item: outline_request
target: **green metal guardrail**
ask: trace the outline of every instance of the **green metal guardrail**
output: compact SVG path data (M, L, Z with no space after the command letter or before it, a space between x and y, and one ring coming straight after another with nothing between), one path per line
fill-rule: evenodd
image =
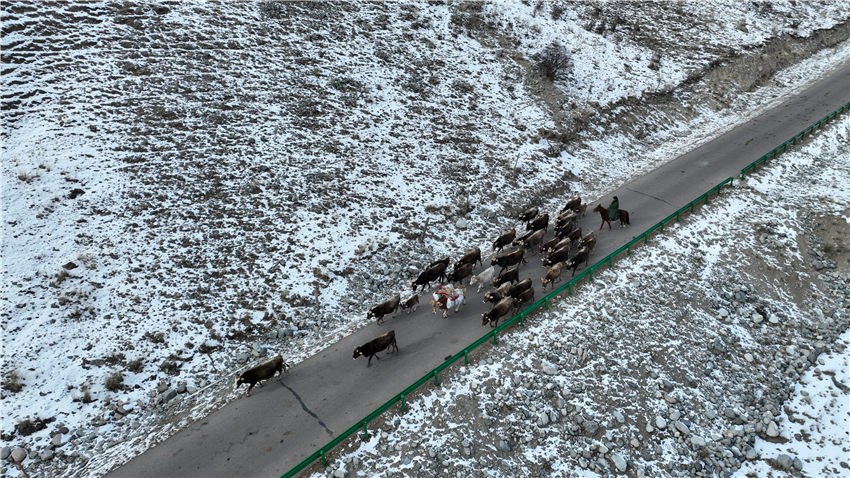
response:
M749 171L756 172L759 165L775 158L781 153L786 152L788 145L796 145L798 141L802 141L807 135L818 129L844 112L850 109L850 101L805 129L790 139L786 141L769 152L745 167L741 171L741 179L745 179L745 176Z
M402 412L406 411L405 397L414 392L420 387L433 379L435 385L439 385L439 373L449 367L462 358L468 365L468 353L491 340L497 345L499 333L518 322L522 327L526 316L541 307L548 309L550 301L566 290L568 295L572 295L574 287L586 278L592 282L594 272L604 266L613 267L613 260L625 252L628 257L631 253L632 248L641 243L647 243L651 234L657 232L662 233L666 224L672 221L678 222L681 215L686 212L692 212L699 203L708 204L710 196L725 186L733 184L733 178L729 177L717 185L671 214L602 259L588 267L565 283L500 325L490 331L474 342L427 373L419 379L322 447L286 473L280 478L290 478L320 459L323 465L327 465L326 454L348 437L362 429L364 438L368 438L368 423L395 405L401 403ZM774 158L780 153L786 151L789 144L794 145L808 134L822 126L850 108L850 103L847 103L741 170L742 180L748 171L755 170L759 164Z

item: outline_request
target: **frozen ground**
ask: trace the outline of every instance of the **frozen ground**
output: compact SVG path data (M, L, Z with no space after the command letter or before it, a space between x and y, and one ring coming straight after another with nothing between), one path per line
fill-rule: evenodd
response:
M282 350L294 363L364 322L364 306L400 288L412 271L436 256L485 245L521 208L578 194L593 201L611 188L740 123L797 90L849 56L846 24L850 11L844 3L526 3L413 4L391 3L195 3L4 2L2 21L2 272L3 444L32 451L26 466L50 468L55 475L99 474L230 398L222 389L231 372L266 349ZM537 54L558 37L572 61L553 82L541 76ZM61 431L58 447L50 438Z
M606 476L619 471L634 476L731 476L772 476L840 477L848 475L850 379L848 371L850 324L850 267L837 267L850 257L845 238L850 234L850 121L844 118L799 150L783 156L768 168L676 226L569 297L503 336L498 344L416 399L408 399L409 412L372 423L370 441L350 443L321 477L343 469L355 476ZM827 229L818 227L829 222L838 226Z

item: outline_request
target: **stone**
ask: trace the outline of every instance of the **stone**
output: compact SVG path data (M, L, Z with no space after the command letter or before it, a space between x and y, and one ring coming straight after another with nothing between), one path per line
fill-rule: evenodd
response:
M779 323L779 318L774 315L771 315L768 320L769 323L774 325Z
M43 452L39 454L39 458L43 461L47 461L53 459L54 455L54 451L52 449L48 449Z
M689 429L682 421L677 420L673 422L673 424L676 429L677 430L684 435L688 435L690 434L690 430Z
M757 324L761 323L764 319L764 318L761 314L757 312L753 312L752 317L753 322Z
M169 385L169 384L165 382L161 382L157 384L157 391L158 393L162 393L166 391L168 389Z
M660 416L656 416L655 423L655 427L662 430L666 428L667 424L666 420L662 417Z
M779 467L784 470L790 470L793 465L793 460L789 455L785 454L781 454L776 457L776 462Z
M541 370L548 375L556 375L558 372L557 367L550 363L545 361L542 361L541 366Z
M11 454L11 448L7 446L5 446L0 449L0 460L6 460Z
M12 460L16 462L20 462L24 460L27 456L27 452L24 448L18 447L11 451L11 456Z
M549 423L549 418L548 413L544 412L539 415L537 422L537 425L542 427L548 425Z
M344 466L341 466L341 467L336 470L335 470L333 474L334 478L344 478L347 474L346 470Z
M178 394L176 390L174 389L169 389L169 390L165 392L162 396L162 401L166 403L175 398Z
M511 448L509 444L503 439L501 439L498 444L500 450L504 452L510 452Z
M792 466L795 470L800 471L802 471L803 467L803 463L802 462L799 458L795 457L793 459Z
M625 459L621 455L617 453L613 453L610 458L612 462L619 472L625 472L627 468L627 463Z
M717 414L716 411L709 409L704 412L705 417L709 419L713 419L715 418Z
M777 427L774 421L771 421L767 428L765 432L768 437L777 437L779 434Z
M194 386L188 385L186 388L186 392L189 394L193 394L197 392L198 390L198 388Z
M681 417L681 413L679 410L675 409L671 411L669 415L669 419L673 421L677 420Z
M186 392L187 386L186 382L178 382L178 384L176 388L177 393L181 393L181 394Z
M246 353L242 353L237 356L237 360L239 363L243 363L247 362L251 355L252 354Z
M690 440L692 445L696 447L703 447L706 445L706 441L702 438L698 436L694 435L695 436L691 436Z
M455 225L457 229L459 229L463 230L468 228L468 222L463 218L461 218L457 220Z
M58 447L62 446L63 443L61 434L57 434L52 437L51 442L54 447Z
M600 444L598 447L598 452L602 455L604 455L608 453L609 452L609 448L605 445L604 444Z
M724 319L728 317L729 316L729 312L727 309L723 308L721 308L720 310L719 308L718 314L721 319Z
M747 362L752 363L754 360L754 358L752 354L748 352L744 354L744 358Z
M620 411L615 411L613 414L617 422L622 424L625 422L625 418L622 413L618 412Z

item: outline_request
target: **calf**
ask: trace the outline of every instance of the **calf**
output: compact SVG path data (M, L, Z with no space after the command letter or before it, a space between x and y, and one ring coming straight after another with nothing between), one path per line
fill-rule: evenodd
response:
M518 281L518 266L517 266L502 273L498 276L493 279L493 286L498 287L505 283L513 283Z
M280 354L273 358L236 375L235 378L234 388L238 388L241 384L245 383L250 384L246 394L249 395L253 387L260 381L272 378L277 371L278 377L289 368L288 363L284 362Z
M473 275L470 280L469 285L473 285L477 283L478 287L477 292L480 293L482 288L485 284L490 284L492 280L495 271L493 266L491 266L486 269L477 275Z
M408 299L400 304L400 308L407 311L407 313L414 312L418 306L419 302L419 297L416 293Z
M484 296L484 302L496 303L505 297L512 286L511 282L505 282L497 288L487 292Z
M500 267L501 268L500 272L509 266L515 265L521 262L525 262L524 258L525 248L521 245L516 251L499 256L494 256L491 261L491 265Z
M417 286L421 285L423 290L431 285L430 283L439 279L445 279L445 273L446 267L443 263L439 263L428 268L420 273L416 280L412 282L413 291L416 291Z
M477 262L478 264L482 264L480 248L475 248L465 253L454 265L455 269L456 269L462 265L468 263L473 265Z
M547 257L543 261L543 265L548 267L553 265L564 261L568 259L569 253L569 247L558 249L547 255Z
M471 275L473 268L473 263L466 263L455 269L452 273L448 275L448 281L453 283L457 282L461 284L463 283L463 279Z
M582 236L579 242L579 248L586 247L591 250L595 247L597 240L595 233L591 231L587 235Z
M368 356L367 367L369 367L373 356L379 360L377 353L382 351L391 346L394 349L389 352L398 351L394 330L391 330L377 337L363 345L355 348L353 354L353 359L356 359L360 356Z
M549 216L548 213L544 213L536 218L527 225L527 230L536 230L543 229L544 231L548 229Z
M513 298L512 307L516 310L522 305L529 302L533 301L534 297L534 288L528 288L519 294L517 297Z
M496 327L498 323L499 318L503 316L509 312L513 303L513 299L509 297L505 297L493 306L490 311L482 314L482 326L486 326L489 321L492 327Z
M532 287L532 283L531 279L526 279L519 282L511 286L511 287L508 291L507 296L514 298L518 297L522 293L526 290Z
M586 267L588 263L590 251L586 248L581 248L576 254L573 258L569 260L565 263L565 267L572 269L572 273L571 277L573 277L580 263L584 262Z
M538 207L532 207L523 212L519 217L520 222L528 223L532 219L536 217L538 213Z
M384 315L390 314L394 312L398 309L400 302L400 295L396 294L395 296L371 308L367 313L367 320L376 317L378 325L382 323Z
M561 278L562 272L563 263L559 262L548 269L546 275L542 279L543 288L545 291L547 284L552 284L553 288L555 280Z
M507 245L511 243L516 236L516 232L513 228L497 238L493 245L493 250L497 252Z

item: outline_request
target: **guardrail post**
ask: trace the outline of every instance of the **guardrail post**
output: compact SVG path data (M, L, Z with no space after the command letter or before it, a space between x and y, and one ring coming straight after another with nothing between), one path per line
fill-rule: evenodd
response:
M464 351L465 364L468 365L468 352L469 351L465 350Z
M572 296L572 283L569 283L568 286L568 295Z
M549 309L548 300L549 299L545 299L544 302L545 310L548 310Z
M435 369L433 373L434 376L435 386L439 386L438 375L437 371Z
M589 273L588 276L590 281L593 281L593 268L592 265L589 269Z
M613 256L610 256L609 261L609 269L613 268Z
M366 422L365 421L362 423L364 435L364 438L368 440L369 438Z
M523 313L521 313L520 316L520 323L521 327L524 327L524 318L525 314Z
M648 233L644 233L644 244L647 244L648 242Z
M680 214L679 210L678 212L677 210L676 217L676 222L679 222Z
M327 461L323 450L320 450L320 455L322 459L322 463L326 468L327 464Z
M404 394L400 394L400 396L402 404L402 411L405 412L406 412L406 405L405 398Z
M631 250L631 245L628 245L627 248L627 256L630 256Z
M497 334L495 330L491 333L493 333L493 341L494 345L497 345L498 343Z

